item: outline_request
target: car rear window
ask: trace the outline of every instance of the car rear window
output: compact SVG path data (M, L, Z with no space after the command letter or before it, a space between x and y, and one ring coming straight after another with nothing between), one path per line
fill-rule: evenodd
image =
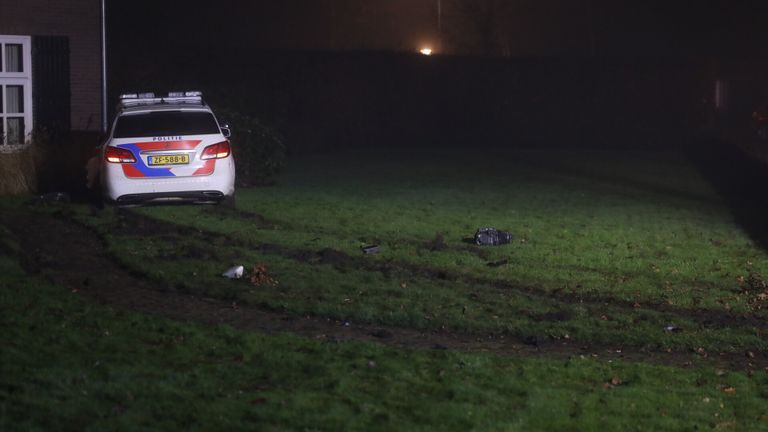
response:
M208 112L170 111L159 111L147 113L125 115L118 117L113 136L117 138L183 135L191 135L214 134L221 133L212 114Z

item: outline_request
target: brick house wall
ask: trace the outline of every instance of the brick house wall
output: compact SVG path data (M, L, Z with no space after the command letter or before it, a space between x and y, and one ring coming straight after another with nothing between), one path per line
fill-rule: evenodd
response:
M67 36L69 47L69 65L71 101L71 129L82 131L96 131L101 129L102 98L101 51L101 0L0 0L0 35L49 36Z

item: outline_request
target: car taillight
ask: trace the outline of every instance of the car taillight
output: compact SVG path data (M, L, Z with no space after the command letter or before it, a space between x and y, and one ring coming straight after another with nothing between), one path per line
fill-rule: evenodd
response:
M116 147L108 146L105 152L105 158L108 162L113 163L135 163L136 160L132 152L126 149Z
M229 156L231 151L229 141L224 141L219 143L208 146L203 150L201 157L202 160L219 159L225 158Z

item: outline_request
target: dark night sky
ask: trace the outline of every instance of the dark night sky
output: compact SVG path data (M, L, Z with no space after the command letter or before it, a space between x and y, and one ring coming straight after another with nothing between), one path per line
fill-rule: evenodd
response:
M762 89L761 67L768 42L768 1L592 0L443 0L443 52L458 55L426 61L420 57L349 52L339 55L324 51L383 51L415 53L423 45L437 43L437 0L265 0L235 1L111 0L108 4L108 55L112 88L116 91L161 90L171 88L193 88L205 91L211 101L224 100L229 107L267 119L288 132L291 142L318 145L357 142L441 143L506 142L502 138L513 134L524 142L611 143L614 136L632 137L637 145L662 145L677 135L671 133L702 122L705 101L711 100L715 74L750 72ZM741 90L740 109L748 111L761 91ZM521 57L506 62L462 55ZM552 119L565 119L551 127Z
M463 54L522 55L694 55L717 53L762 54L762 48L767 42L768 2L687 1L553 0L443 0L443 43L446 51ZM144 46L142 40L160 40L170 49L193 47L197 50L221 50L236 52L252 49L302 49L414 51L423 44L435 45L437 38L437 0L282 0L220 1L118 0L109 3L109 25L111 42L123 46Z

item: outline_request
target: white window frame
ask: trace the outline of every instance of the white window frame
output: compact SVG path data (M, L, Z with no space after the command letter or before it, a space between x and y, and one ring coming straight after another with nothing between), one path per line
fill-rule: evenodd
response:
M3 130L7 135L8 129L6 121L6 117L24 117L24 132L23 130L24 143L17 145L10 145L6 144L6 136L0 136L0 152L8 152L22 149L29 144L29 138L33 129L32 71L31 46L31 36L0 35L0 61L3 65L0 75L0 86L2 86L2 99L0 102L2 109L0 113L0 122L3 122ZM5 62L5 44L22 44L23 72L7 72ZM24 112L20 114L8 114L6 107L6 86L22 86L22 90L24 98Z

